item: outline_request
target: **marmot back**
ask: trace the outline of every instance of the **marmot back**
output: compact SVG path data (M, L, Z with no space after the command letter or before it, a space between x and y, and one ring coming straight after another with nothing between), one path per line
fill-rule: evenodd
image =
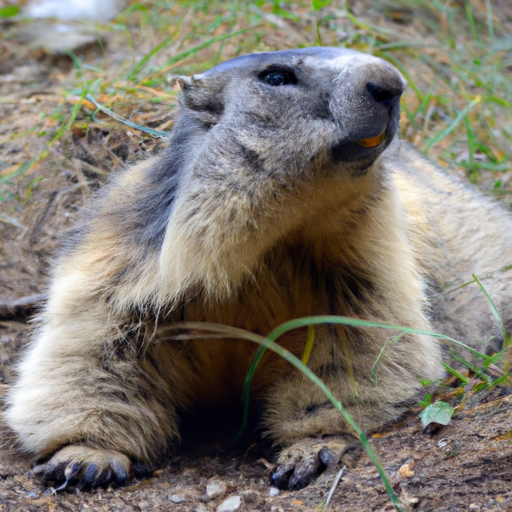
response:
M437 329L474 345L498 333L479 288L468 286L450 294L441 294L445 286L470 280L472 273L481 274L504 267L512 247L512 221L510 214L478 193L461 185L394 139L399 119L399 101L406 83L398 71L384 60L345 49L313 48L242 56L189 79L181 79L180 112L165 156L141 163L114 178L72 234L54 269L49 296L32 345L20 365L18 381L11 394L7 418L23 448L45 462L35 469L45 480L94 486L126 481L134 461L152 468L180 440L179 424L182 413L239 402L245 372L257 348L246 342L228 339L174 339L168 326L185 321L222 323L265 335L282 322L308 315L346 315L424 330ZM389 331L326 325L318 328L309 365L365 429L395 418L421 392L420 378L435 380L443 376L439 343L431 337L410 333L384 348L372 383L371 370L390 336ZM351 432L320 390L278 357L267 354L255 375L253 397L262 404L264 430L282 449L273 479L278 487L301 488L317 476L320 467L337 463ZM506 322L512 319L510 289L504 275L485 282ZM279 338L280 343L299 357L303 351L307 332L299 328Z

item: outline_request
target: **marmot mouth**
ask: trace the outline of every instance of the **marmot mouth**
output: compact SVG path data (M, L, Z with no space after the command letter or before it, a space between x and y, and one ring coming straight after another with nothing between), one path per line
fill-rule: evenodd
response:
M355 132L350 139L342 139L331 147L331 153L334 160L338 162L354 163L358 162L360 164L364 162L369 165L382 153L391 142L396 131L397 124L396 115L388 120L387 125L375 127L363 127ZM380 134L368 137L364 135L370 135L375 128L382 130Z
M355 143L367 148L373 148L379 145L385 140L386 136L386 129L384 129L384 130L381 134L377 136L359 140L352 141Z

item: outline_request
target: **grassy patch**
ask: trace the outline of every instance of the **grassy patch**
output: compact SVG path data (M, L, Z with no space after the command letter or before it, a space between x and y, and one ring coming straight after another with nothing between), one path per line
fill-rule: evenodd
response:
M503 194L510 191L509 176L512 169L512 129L508 115L512 106L512 82L509 69L512 44L509 28L500 18L500 12L494 12L492 2L469 2L448 4L429 0L416 0L412 2L361 2L349 7L348 3L319 0L304 2L259 1L255 2L231 1L208 2L200 0L180 2L142 0L134 2L111 22L96 29L110 41L102 55L93 59L72 55L74 74L59 91L65 97L73 92L86 90L106 108L126 117L137 124L152 123L151 114L163 108L173 108L176 103L176 89L173 85L173 77L202 71L238 54L320 44L350 47L383 57L399 67L410 83L404 96L401 135L432 157L441 160L445 165L455 163L466 170L471 180ZM84 102L84 110L76 120L93 129L102 117L90 111ZM116 55L115 66L110 60L113 51ZM143 110L147 115L134 120Z

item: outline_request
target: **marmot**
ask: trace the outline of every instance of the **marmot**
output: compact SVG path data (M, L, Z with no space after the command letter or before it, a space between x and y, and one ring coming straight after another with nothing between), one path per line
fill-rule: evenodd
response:
M19 377L10 394L6 417L24 449L46 463L36 469L47 481L74 481L91 486L125 482L134 462L152 466L180 440L180 418L184 411L213 408L240 400L244 376L257 345L230 339L172 340L164 326L185 321L204 321L230 325L265 335L281 323L299 317L324 314L344 315L445 333L474 346L499 332L483 294L475 284L445 295L442 289L512 263L512 217L504 208L454 179L396 140L400 98L406 84L398 70L379 58L339 48L310 48L239 56L191 79L181 79L180 109L165 156L138 164L113 179L68 238L54 269L47 303L40 316L38 330L19 367ZM372 383L371 369L391 332L327 325L318 328L309 364L365 430L394 418L421 391L420 379L436 380L443 376L439 342L425 335L407 334L385 347ZM282 449L273 481L281 487L301 488L316 475L321 448L339 452L347 443L348 430L340 414L310 381L278 357L268 353L255 375L252 396L263 404L262 428ZM512 310L510 279L506 274L484 281L507 326L511 328ZM300 357L304 349L306 330L297 329L280 338L278 342Z

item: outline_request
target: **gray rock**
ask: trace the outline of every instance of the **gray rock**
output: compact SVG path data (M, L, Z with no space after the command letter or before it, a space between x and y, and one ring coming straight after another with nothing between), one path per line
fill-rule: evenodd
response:
M49 21L35 21L29 24L17 27L13 32L20 43L25 44L32 48L43 48L47 53L56 55L63 54L68 50L75 52L79 52L91 46L98 45L105 40L84 26L71 25L60 23L56 23Z

